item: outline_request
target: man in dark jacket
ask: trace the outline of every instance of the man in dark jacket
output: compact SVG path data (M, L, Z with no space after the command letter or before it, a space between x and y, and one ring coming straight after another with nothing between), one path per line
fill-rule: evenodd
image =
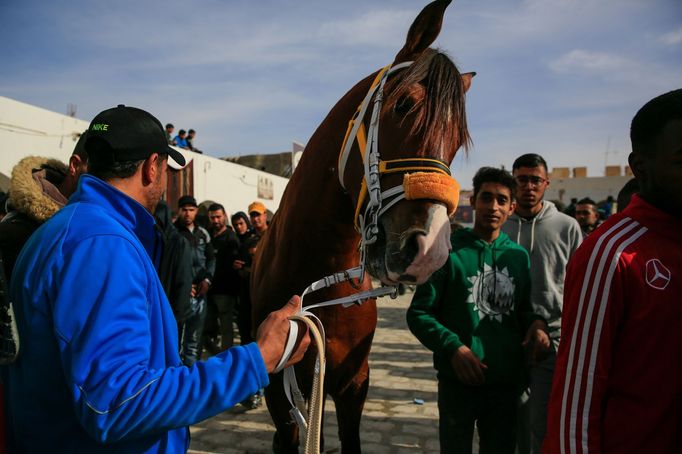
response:
M240 285L238 272L233 268L234 261L239 255L239 243L237 237L231 228L227 227L227 215L224 208L221 204L212 204L208 209L208 215L212 230L212 238L211 242L215 253L216 261L213 283L208 294L207 329L210 323L217 328L215 333L204 332L204 346L213 353L229 348L233 345L233 315L236 308ZM219 350L210 337L219 333L221 338Z
M207 230L195 223L198 207L195 198L186 194L180 198L178 204L180 212L175 225L179 232L189 241L192 251L192 272L193 276L190 302L191 306L191 314L183 323L181 339L181 357L185 365L192 366L201 356L201 339L206 316L206 297L209 289L212 284L215 271L215 258L210 236Z
M179 233L172 223L170 210L165 202L160 201L155 210L155 218L164 243L160 264L158 269L159 277L172 309L180 332L183 322L188 319L192 312L190 302L193 276L192 271L192 252L190 244L184 236Z

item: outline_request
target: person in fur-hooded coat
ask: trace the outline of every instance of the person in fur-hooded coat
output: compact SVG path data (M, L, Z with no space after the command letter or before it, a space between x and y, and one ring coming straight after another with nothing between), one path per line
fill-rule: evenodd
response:
M4 261L6 279L10 281L15 262L23 246L34 231L66 204L68 198L76 189L78 178L86 170L87 160L75 150L68 165L54 159L32 156L24 158L13 168L11 177L9 203L11 209L0 224L0 247Z

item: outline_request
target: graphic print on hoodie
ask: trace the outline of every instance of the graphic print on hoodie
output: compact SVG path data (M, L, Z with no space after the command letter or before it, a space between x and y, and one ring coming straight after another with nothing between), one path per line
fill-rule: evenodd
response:
M418 286L407 314L408 326L423 345L434 352L434 365L440 377L457 379L449 359L454 351L464 344L488 367L484 372L486 384L520 384L523 376L523 350L521 344L526 331L532 322L541 318L532 312L530 305L530 276L528 255L525 250L513 242L503 232L490 244L480 239L469 229L461 229L453 233L451 238L453 249L445 265L433 275L427 283Z

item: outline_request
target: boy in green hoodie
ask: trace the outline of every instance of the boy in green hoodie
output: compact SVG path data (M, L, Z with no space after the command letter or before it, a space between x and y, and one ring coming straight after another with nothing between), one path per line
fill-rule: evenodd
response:
M517 403L524 381L524 346L528 346L533 357L539 358L549 350L550 344L545 322L532 311L530 303L530 282L529 259L527 252L508 238L500 229L514 209L514 181L508 171L484 166L473 178L474 192L470 202L476 213L473 229L459 229L451 237L453 249L446 264L425 284L418 286L407 315L408 327L423 345L434 352L434 365L438 372L439 427L441 452L471 453L474 423L477 423L480 440L480 453L513 453L515 448Z

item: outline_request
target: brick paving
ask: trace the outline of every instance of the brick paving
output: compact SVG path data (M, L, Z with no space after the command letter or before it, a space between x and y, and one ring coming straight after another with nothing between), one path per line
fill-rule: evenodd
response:
M412 335L406 327L405 313L413 294L409 292L395 299L381 298L378 302L379 321L370 358L370 387L361 424L361 437L364 453L439 453L438 432L437 389L431 354ZM258 409L246 411L238 406L191 428L192 440L189 453L223 453L227 454L246 453L272 453L271 445L274 428L264 404ZM326 403L324 425L325 453L339 453L340 449L337 433L338 428L333 402L329 398ZM413 399L422 399L424 404L415 404Z

